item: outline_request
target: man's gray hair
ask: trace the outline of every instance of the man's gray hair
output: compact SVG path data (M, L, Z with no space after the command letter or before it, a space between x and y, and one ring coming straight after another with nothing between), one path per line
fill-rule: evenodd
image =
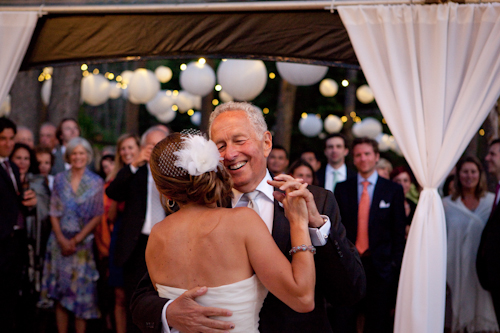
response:
M88 159L87 161L87 165L88 165L92 162L93 154L93 150L89 142L85 139L81 137L75 137L68 142L66 146L66 150L64 156L67 163L70 163L70 157L72 153L76 147L81 145L85 150L87 154Z
M168 133L156 125L151 127L142 134L140 142L141 146L144 147L146 143L147 137L150 133L157 132L158 132L162 133L165 137L169 135L169 133Z
M241 111L245 112L259 139L263 138L264 134L268 129L263 115L261 110L257 107L250 103L246 102L235 102L231 101L226 103L221 104L214 109L210 116L209 123L209 134L211 137L211 128L214 120L221 114L230 111Z

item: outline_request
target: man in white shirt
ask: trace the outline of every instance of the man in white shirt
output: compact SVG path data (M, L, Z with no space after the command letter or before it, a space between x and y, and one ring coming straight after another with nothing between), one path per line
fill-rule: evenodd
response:
M317 292L315 296L315 309L309 313L297 313L280 301L272 293L267 296L260 314L259 331L263 333L278 332L332 332L326 313L326 299L337 304L357 302L364 293L365 287L365 276L356 249L345 237L345 230L341 223L337 205L332 193L315 186L309 186L310 195L306 200L308 205L310 233L313 245L317 247L317 253L315 257L317 272ZM229 102L218 106L211 115L210 122L211 139L215 142L224 161L224 165L231 175L234 184L232 206L236 207L249 205L249 200L243 194L256 194L252 199L258 207L259 214L269 228L278 246L287 257L290 249L289 226L285 213L278 200L279 195L267 181L271 179L265 163L272 146L272 138L260 110L248 103ZM197 288L188 291L175 300L168 300L159 298L151 283L148 275L140 283L132 301L132 309L134 321L144 332L158 332L159 327L163 327L163 332L169 332L169 326L181 332L210 332L214 329L229 330L233 324L229 321L222 321L209 318L215 316L230 316L227 310L215 308L203 307L197 304L195 298L203 293Z
M122 223L117 236L115 252L115 264L123 269L124 281L127 309L132 295L139 281L147 271L145 260L145 251L149 234L152 227L166 216L160 201L160 196L154 183L148 162L152 150L157 143L168 135L164 130L154 127L146 131L141 138L141 151L135 160L129 165L125 165L118 173L115 179L110 184L106 190L106 194L112 199L119 202L125 202L125 209L122 215ZM141 332L133 323L129 313L127 324L127 332Z
M319 186L323 187L328 190L334 192L336 184L344 181L349 178L355 176L355 172L347 167L345 163L345 158L349 152L346 142L345 136L340 133L335 133L328 136L325 140L325 146L324 153L327 159L327 163L326 166L318 170L317 175Z

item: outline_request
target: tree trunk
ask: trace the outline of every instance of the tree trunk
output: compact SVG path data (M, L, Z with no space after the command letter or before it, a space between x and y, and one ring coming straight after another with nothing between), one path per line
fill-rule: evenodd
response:
M273 143L283 146L290 153L291 143L291 139L295 106L295 103L297 87L282 79L280 86L280 92L276 115L276 126Z
M347 118L347 122L345 122L343 128L343 133L347 136L348 141L352 142L353 138L351 129L353 124L353 120L351 116L350 117L351 112L355 112L356 96L356 91L357 85L356 87L355 81L357 77L357 70L352 69L348 69L346 74L349 84L346 88L345 93L345 105L344 114Z
M213 110L213 106L212 101L214 97L213 89L208 95L202 98L202 102L201 119L200 129L203 133L207 133L209 135L208 131L209 121L210 115ZM210 65L213 69L215 65L213 59L206 59L206 65Z
M77 119L80 106L80 91L82 75L80 67L76 65L72 66L54 67L52 79L52 91L49 106L47 107L48 119L51 122L57 125L63 118L67 118L69 117Z
M42 113L43 108L40 95L41 85L38 79L38 77L41 71L34 69L35 70L20 71L17 75L10 92L11 96L11 113L9 118L14 121L18 125L22 125L27 127L32 131L37 139L39 129L39 125L46 120Z

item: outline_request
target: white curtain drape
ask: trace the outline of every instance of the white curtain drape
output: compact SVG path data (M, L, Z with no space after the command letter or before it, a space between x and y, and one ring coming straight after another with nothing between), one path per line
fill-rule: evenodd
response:
M424 187L413 221L404 256L399 286L396 311L395 332L442 332L444 323L446 264L446 241L445 218L442 203L436 188L451 170L495 103L500 93L500 4L462 5L450 3L442 5L343 6L338 9L366 78L389 127L420 184Z
M23 59L28 47L39 16L37 12L0 12L0 100L0 104L7 96L18 72Z

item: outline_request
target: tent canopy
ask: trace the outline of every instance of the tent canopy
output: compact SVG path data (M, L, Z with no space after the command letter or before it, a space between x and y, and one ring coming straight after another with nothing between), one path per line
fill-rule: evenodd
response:
M100 61L133 60L141 58L183 58L197 56L220 58L256 58L266 60L295 61L337 66L358 67L358 63L346 31L338 15L325 10L272 11L205 13L201 12L120 14L48 14L39 19L28 50L22 65L22 69L57 63L67 64L85 61Z

